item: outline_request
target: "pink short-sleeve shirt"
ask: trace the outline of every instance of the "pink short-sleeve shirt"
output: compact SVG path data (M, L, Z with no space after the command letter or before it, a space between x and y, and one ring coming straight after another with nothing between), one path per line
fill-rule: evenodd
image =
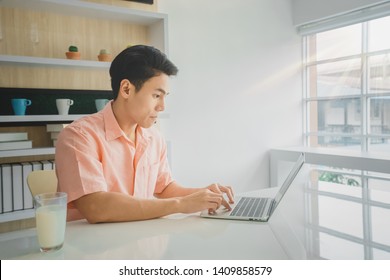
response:
M119 126L112 111L111 102L104 109L97 113L85 117L73 122L62 130L57 141L55 159L58 182L58 190L68 194L68 220L73 220L83 218L81 214L73 205L73 201L87 194L98 192L118 192L142 198L152 198L154 194L162 192L172 181L171 173L168 165L166 144L162 136L154 127L147 129L137 127L137 138L136 145L127 138Z

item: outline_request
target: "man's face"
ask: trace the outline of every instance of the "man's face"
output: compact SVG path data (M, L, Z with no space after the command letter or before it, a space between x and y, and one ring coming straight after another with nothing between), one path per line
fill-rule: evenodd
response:
M150 127L155 123L157 119L158 113L164 111L165 107L165 98L168 93L168 85L169 77L165 74L160 74L160 75L153 77L145 82L142 87L138 92L133 92L130 96L127 103L129 117L136 123L140 126L144 128Z

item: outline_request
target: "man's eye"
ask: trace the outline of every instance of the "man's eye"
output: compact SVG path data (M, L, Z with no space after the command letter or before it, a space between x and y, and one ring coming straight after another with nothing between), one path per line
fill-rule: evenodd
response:
M160 95L158 94L154 94L154 98L160 98Z

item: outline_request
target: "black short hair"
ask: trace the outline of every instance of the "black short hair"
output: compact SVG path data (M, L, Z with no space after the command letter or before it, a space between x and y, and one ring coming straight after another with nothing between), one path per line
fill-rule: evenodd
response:
M115 100L119 92L120 84L123 79L128 79L135 87L138 92L147 80L163 73L169 76L176 75L178 71L177 67L166 57L166 55L159 50L153 47L144 45L135 45L127 48L115 57L111 64L109 72L111 77L111 85Z

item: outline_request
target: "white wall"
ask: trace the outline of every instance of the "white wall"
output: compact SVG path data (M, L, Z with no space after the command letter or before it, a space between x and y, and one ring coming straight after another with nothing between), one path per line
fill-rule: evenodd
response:
M374 4L388 1L370 0L305 0L291 0L292 4L293 22L295 26L314 21L345 13Z
M167 99L167 112L170 116L169 120L163 122L162 128L167 138L172 143L172 172L178 182L188 186L200 187L215 182L232 185L239 192L267 186L269 181L269 150L274 147L297 145L302 144L301 81L301 42L292 24L290 0L159 0L159 11L168 14L169 57L179 68L179 75L171 80L171 94Z

